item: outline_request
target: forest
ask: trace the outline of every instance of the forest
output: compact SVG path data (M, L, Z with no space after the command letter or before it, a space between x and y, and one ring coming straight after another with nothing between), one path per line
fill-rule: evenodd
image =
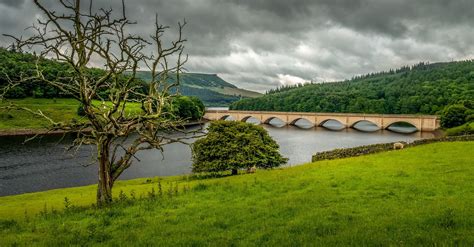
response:
M339 112L362 113L409 114L436 114L443 110L445 106L474 99L474 61L463 61L431 64L421 63L410 67L406 66L399 69L359 76L344 81L328 83L312 83L303 85L287 86L268 91L264 96L252 99L244 99L233 103L230 108L236 110L292 111L303 112Z

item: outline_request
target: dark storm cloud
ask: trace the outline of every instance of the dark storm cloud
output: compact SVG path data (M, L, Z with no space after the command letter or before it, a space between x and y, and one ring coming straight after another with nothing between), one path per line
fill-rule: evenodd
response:
M19 7L24 4L24 0L0 0L0 5L4 5L6 6L18 8Z
M472 26L474 22L474 0L417 0L259 0L127 0L126 4L130 19L136 20L139 24L131 30L145 36L152 30L155 14L158 13L160 22L175 28L177 22L186 18L188 23L185 32L188 41L187 48L190 58L187 67L189 71L216 73L233 83L250 89L263 90L283 84L299 82L305 80L328 81L348 78L354 75L387 69L416 63L420 61L446 61L471 58L473 53L474 34ZM2 33L24 33L23 29L41 16L31 2L15 1L0 1L0 29ZM95 8L101 7L119 9L121 1L115 0L95 1ZM175 29L171 28L166 40L172 40ZM7 41L2 37L0 44L5 45ZM52 7L53 1L44 1Z

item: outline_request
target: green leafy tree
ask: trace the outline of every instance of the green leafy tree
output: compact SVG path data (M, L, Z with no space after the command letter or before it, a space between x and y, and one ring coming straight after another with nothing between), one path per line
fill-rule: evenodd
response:
M206 137L198 140L193 144L193 172L214 172L230 170L235 175L239 169L249 168L255 166L261 168L270 168L277 167L287 162L286 158L282 157L278 150L279 146L268 134L264 128L249 123L233 121L216 121L211 123L208 129L208 133Z
M176 97L173 101L173 108L174 116L181 118L179 119L188 120L197 120L201 119L205 111L205 109L204 105L200 99L196 97L182 96L178 96L180 97Z
M453 104L455 105L450 105L445 108L442 113L441 118L441 126L446 128L450 128L462 125L466 122L467 114L468 109L463 105L461 104Z

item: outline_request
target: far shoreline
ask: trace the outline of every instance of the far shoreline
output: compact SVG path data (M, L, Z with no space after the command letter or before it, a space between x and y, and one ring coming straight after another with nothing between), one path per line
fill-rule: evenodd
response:
M71 134L76 133L75 131L53 130L49 130L45 128L13 128L11 129L0 129L0 138L3 137L20 137L29 136L40 135L44 136L66 134ZM204 124L208 121L202 120L200 121L196 121L184 123L182 126L186 128L186 127L190 127ZM90 133L90 130L86 130L83 132L87 133Z

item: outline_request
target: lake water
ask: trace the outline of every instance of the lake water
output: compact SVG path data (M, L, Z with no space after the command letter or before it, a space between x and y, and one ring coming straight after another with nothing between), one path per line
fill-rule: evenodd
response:
M26 144L22 144L24 137L0 137L0 196L47 190L50 189L94 184L97 180L97 165L87 165L91 162L95 149L91 146L82 147L75 155L64 151L70 141L67 139L58 144L59 137L49 136L32 141ZM269 125L263 125L274 139L279 143L281 153L289 159L288 166L311 162L311 155L316 152L345 147L351 147L370 144L403 141L409 142L417 139L434 137L432 133L419 132L408 134L402 134L384 130L378 130L368 123L361 123L358 127L364 131L352 129L345 129L338 131L329 130L323 127L314 128L302 122L299 127L293 126L276 127ZM164 176L187 174L191 173L191 152L188 145L180 144L171 144L164 147L164 157L159 151L151 150L141 152L138 156L140 162L134 161L131 167L124 172L120 179L130 179L143 177ZM325 126L329 128L338 129L338 124L334 122L328 122ZM404 127L393 127L399 131L411 131L412 129ZM279 125L278 120L272 120L272 124Z

